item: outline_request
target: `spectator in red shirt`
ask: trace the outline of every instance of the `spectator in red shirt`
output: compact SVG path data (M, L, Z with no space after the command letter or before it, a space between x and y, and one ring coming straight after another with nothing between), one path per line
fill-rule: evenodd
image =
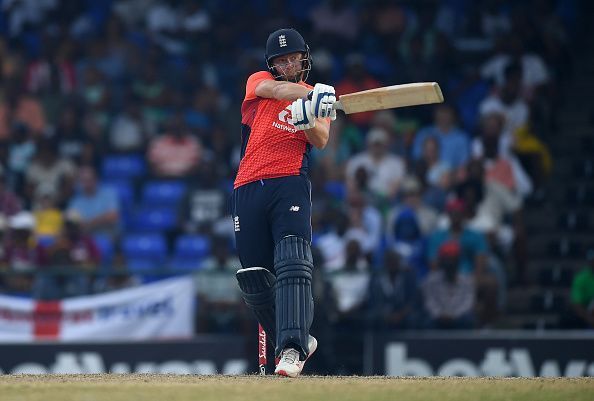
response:
M202 146L198 139L192 136L183 125L180 116L175 116L169 124L167 132L153 140L150 145L148 152L148 156L154 176L162 177L181 177L190 175L195 172L200 163L202 152Z

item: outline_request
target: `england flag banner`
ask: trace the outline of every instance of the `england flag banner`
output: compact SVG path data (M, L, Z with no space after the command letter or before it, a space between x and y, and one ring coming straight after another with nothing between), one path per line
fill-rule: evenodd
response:
M150 284L103 294L70 298L59 301L43 301L0 295L0 342L30 342L38 340L52 340L60 342L91 341L169 339L178 339L191 338L193 334L194 306L194 289L191 277L180 277L160 281Z

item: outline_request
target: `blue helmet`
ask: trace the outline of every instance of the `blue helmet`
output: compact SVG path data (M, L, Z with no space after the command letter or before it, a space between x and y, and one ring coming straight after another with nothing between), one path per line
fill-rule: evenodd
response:
M305 81L311 68L312 64L309 47L299 32L292 28L283 28L285 29L280 29L270 34L267 40L265 58L268 69L277 80L282 79L282 75L277 73L271 62L273 58L292 53L299 52L304 54L303 65L301 79Z

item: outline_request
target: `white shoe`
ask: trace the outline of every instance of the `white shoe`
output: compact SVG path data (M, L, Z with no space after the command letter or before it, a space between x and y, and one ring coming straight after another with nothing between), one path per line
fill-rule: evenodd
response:
M305 363L317 349L317 342L316 338L310 335L308 343L309 351L307 358L303 361L300 360L299 351L293 348L286 348L281 353L280 360L275 369L275 374L288 377L297 377L301 372Z

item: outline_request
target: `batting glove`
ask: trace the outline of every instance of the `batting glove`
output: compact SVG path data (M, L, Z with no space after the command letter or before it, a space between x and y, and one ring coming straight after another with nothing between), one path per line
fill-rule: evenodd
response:
M311 128L315 127L315 118L311 111L311 100L305 100L300 98L294 101L291 106L291 122L295 127L296 129L301 130L311 129Z
M313 115L317 118L330 118L334 121L336 118L336 110L333 109L333 105L336 101L336 96L334 87L328 85L317 83L311 93L311 110Z

